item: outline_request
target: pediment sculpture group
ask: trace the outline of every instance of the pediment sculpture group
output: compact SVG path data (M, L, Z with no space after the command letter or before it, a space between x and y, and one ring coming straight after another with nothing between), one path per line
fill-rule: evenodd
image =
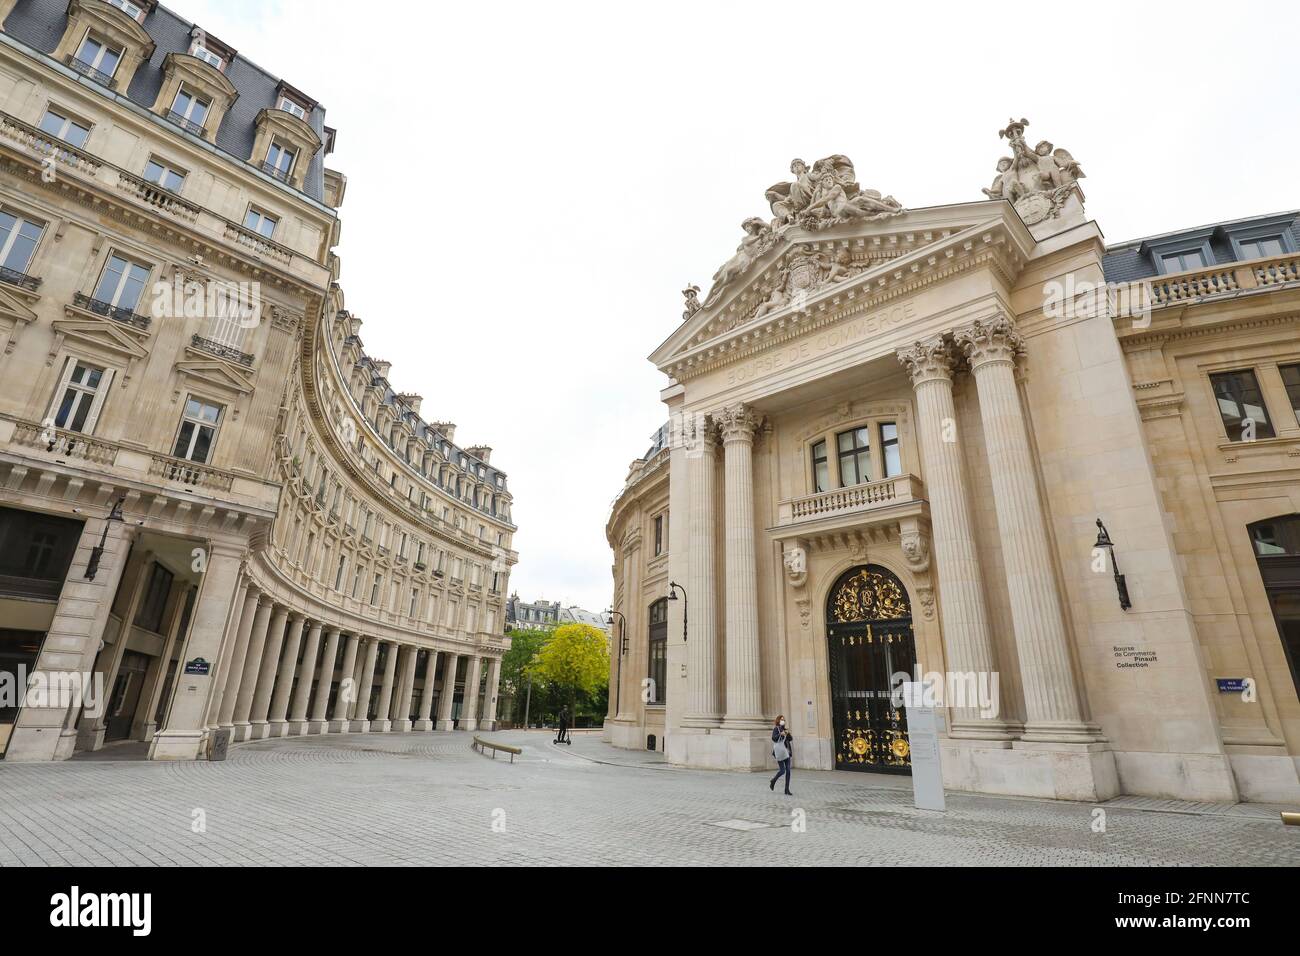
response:
M778 240L794 228L813 233L847 222L880 220L905 213L903 206L892 196L859 186L852 161L846 155L836 154L818 160L810 166L798 158L789 165L794 180L778 182L765 192L773 218L750 217L741 224L745 234L734 255L717 270L707 299L700 305L697 286L687 286L684 319L715 303L724 291L759 259L774 248ZM991 187L982 190L989 198L1011 201L1028 226L1057 215L1083 172L1069 152L1044 141L1031 149L1024 138L1026 119L1012 120L998 135L1008 140L1013 155L998 160L998 175ZM747 317L774 311L796 302L800 296L855 273L846 251L839 256L806 247L798 254L804 261L784 271L779 281L759 291L763 298L747 312Z

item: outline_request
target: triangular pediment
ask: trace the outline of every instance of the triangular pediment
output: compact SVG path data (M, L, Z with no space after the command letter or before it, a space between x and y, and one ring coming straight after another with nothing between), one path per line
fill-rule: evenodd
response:
M253 370L219 358L206 356L194 349L187 347L186 352L188 357L176 363L175 370L187 377L224 392L245 395L253 393Z
M28 303L0 284L0 316L19 322L28 323L36 320L36 313L29 307Z
M111 353L129 360L146 358L148 351L143 345L147 335L129 326L107 319L78 317L55 319L52 325L56 335L56 343L59 339L76 341L82 345Z
M815 233L794 227L783 232L772 247L720 292L711 290L707 304L687 316L682 324L649 358L667 373L680 363L730 350L764 335L770 326L787 327L812 314L848 304L859 306L865 301L898 297L910 285L934 281L936 273L951 273L964 264L993 258L1008 277L1017 272L1035 243L1007 203L986 201L908 211L880 221L847 223Z

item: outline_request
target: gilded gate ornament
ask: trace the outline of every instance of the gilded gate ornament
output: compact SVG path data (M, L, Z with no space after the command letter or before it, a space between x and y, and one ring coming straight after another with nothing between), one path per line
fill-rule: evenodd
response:
M901 619L911 617L911 607L905 592L894 576L864 569L841 583L831 598L832 617L838 623Z

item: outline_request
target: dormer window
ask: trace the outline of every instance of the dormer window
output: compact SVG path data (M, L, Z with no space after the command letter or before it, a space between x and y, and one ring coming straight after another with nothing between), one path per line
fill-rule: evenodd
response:
M177 92L169 116L173 122L197 136L202 136L211 105L210 101L203 99L183 86Z
M307 116L307 110L302 106L287 97L282 96L279 101L278 108L283 111L287 112L301 119L306 120Z
M129 0L106 0L113 6L118 8L137 21L142 21L144 17L145 11L139 6Z
M1202 249L1193 249L1184 251L1164 254L1161 256L1162 272L1166 274L1188 271L1204 268L1208 264Z
M289 182L297 155L294 150L288 148L277 142L271 142L266 159L263 165L263 170L281 181Z
M191 51L191 55L206 62L221 71L224 66L224 59L220 56L210 51L196 43Z
M91 34L87 34L74 58L69 62L80 73L107 85L112 79L122 58L123 49L113 46Z

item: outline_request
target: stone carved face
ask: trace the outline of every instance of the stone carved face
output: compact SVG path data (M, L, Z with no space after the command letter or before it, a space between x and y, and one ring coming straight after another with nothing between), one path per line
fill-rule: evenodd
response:
M794 548L784 553L784 561L787 572L791 575L798 575L806 572L806 552L801 548Z

